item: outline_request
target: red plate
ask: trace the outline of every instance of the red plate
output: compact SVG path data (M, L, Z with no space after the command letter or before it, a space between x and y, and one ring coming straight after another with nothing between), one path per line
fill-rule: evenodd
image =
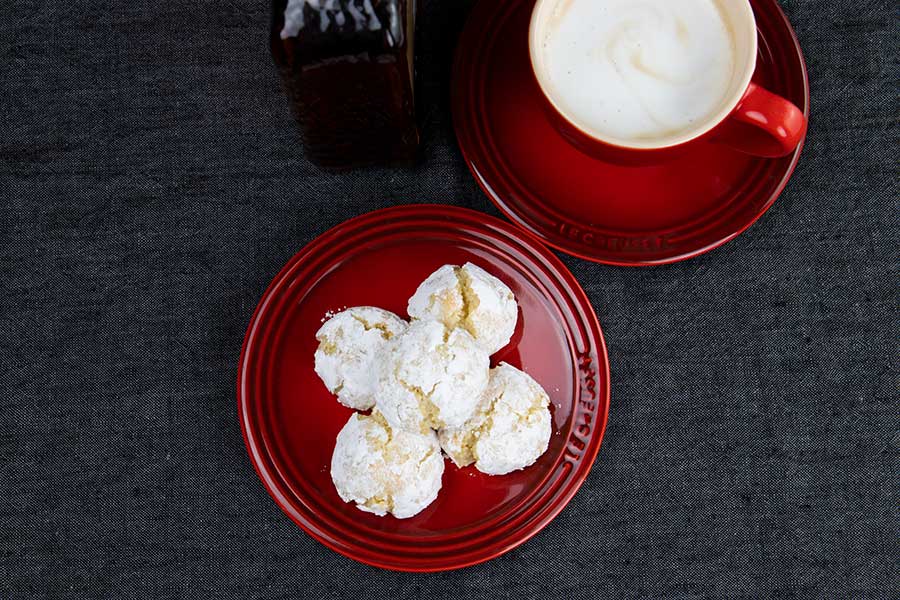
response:
M381 210L349 221L320 236L294 257L274 279L258 306L247 331L239 366L237 393L240 422L250 457L267 490L289 517L316 539L343 555L374 566L406 571L436 571L464 567L494 558L525 542L553 519L571 499L587 475L601 445L609 409L609 368L602 332L586 295L562 262L537 241L500 220L460 208L420 205ZM472 261L505 281L516 294L521 310L518 328L510 345L492 358L525 369L550 393L554 430L548 451L533 467L506 476L488 477L471 468L458 469L448 461L439 498L418 516L405 520L367 514L340 500L330 478L330 462L337 434L351 415L326 389L313 370L316 332L326 313L355 305L375 305L405 316L406 301L423 279L443 264Z
M651 167L620 167L587 157L568 144L552 127L542 107L539 89L531 73L527 35L534 0L480 0L473 10L459 42L454 70L453 105L456 132L464 157L482 188L506 216L550 245L580 258L622 266L641 266L670 263L694 257L726 243L747 229L772 205L786 185L798 161L803 146L784 159L758 159L708 142L673 162ZM794 32L776 0L752 0L760 32L760 55L754 80L798 105L808 117L809 85L803 56Z

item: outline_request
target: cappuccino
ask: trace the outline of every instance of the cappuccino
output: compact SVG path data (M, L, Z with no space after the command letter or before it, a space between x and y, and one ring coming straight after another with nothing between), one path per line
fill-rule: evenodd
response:
M549 3L532 35L532 57L544 92L566 117L595 136L628 146L651 146L665 140L678 140L704 128L724 110L728 110L743 77L745 59L736 45L734 29L729 22L728 0L558 0Z

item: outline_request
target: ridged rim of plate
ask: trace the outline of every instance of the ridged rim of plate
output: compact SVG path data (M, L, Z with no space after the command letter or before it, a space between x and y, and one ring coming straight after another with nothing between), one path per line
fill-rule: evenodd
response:
M456 569L490 560L524 543L547 525L568 503L585 480L600 449L609 411L609 364L603 333L589 300L574 277L556 256L531 236L501 220L468 209L435 205L410 205L379 210L350 220L319 236L293 257L272 281L258 305L246 333L239 362L237 384L238 413L243 437L251 460L263 484L280 508L309 535L338 553L370 565L393 570L423 572ZM287 460L273 420L272 353L278 348L286 313L294 308L329 270L355 252L365 252L374 246L425 235L475 245L514 266L551 299L564 323L572 357L573 406L564 449L546 475L530 493L479 526L446 534L418 537L368 528L322 502ZM590 411L581 404L588 397L595 405Z
M653 235L665 234L670 241L689 246L691 240L731 219L745 207L739 200L757 194L775 176L778 181L765 201L756 209L737 219L740 224L710 243L701 243L688 250L675 252L660 259L621 258L613 251L599 250L591 252L548 234L561 222L579 225L554 208L551 200L538 197L522 184L502 158L502 151L493 140L485 106L484 84L490 60L486 60L497 40L495 34L522 3L533 4L536 0L481 0L472 10L458 44L453 67L452 106L456 136L465 161L482 190L508 219L546 244L560 251L589 261L616 266L635 267L664 265L691 259L720 247L746 231L768 211L783 191L797 166L805 143L805 137L787 163L784 159L759 161L753 168L747 184L734 190L729 201L691 221L670 230L653 230ZM807 67L797 36L784 12L775 0L752 0L760 27L778 27L789 37L801 69L805 115L809 118L810 91ZM627 244L630 238L621 231L594 227L592 231ZM772 54L765 39L761 39L760 52ZM527 201L511 201L506 198L519 196ZM641 236L632 236L636 242Z

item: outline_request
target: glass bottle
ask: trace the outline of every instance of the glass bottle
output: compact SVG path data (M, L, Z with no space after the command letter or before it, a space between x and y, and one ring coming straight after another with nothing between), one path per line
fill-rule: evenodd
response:
M271 28L271 49L285 86L292 110L299 123L307 157L319 165L335 169L380 164L403 164L412 162L419 142L414 103L414 40L416 0L273 0Z

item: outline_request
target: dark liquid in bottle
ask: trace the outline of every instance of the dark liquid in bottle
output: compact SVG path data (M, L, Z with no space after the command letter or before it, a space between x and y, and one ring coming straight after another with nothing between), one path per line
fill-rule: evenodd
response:
M307 157L322 166L340 168L380 164L412 163L419 140L414 104L413 44L416 0L286 0L274 0L271 33L272 54L283 79L293 111L300 125Z

